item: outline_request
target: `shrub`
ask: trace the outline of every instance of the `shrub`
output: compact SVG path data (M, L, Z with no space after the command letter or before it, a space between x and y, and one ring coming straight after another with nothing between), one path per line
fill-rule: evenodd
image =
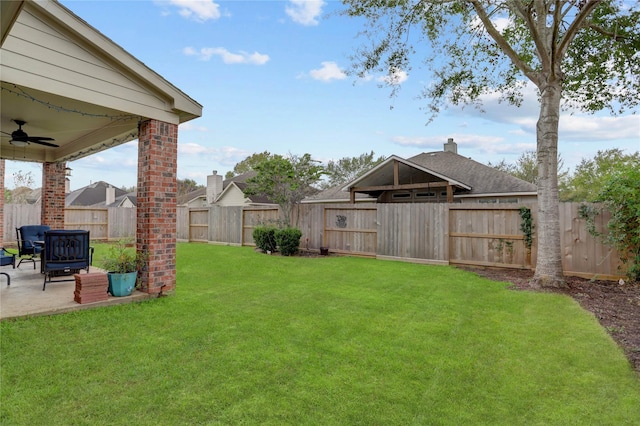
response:
M302 233L298 228L288 228L280 229L276 231L275 236L276 241L278 245L280 251L283 256L288 256L296 254L299 250L300 240Z
M264 252L272 252L276 251L277 245L275 236L277 228L270 226L259 226L254 229L252 234L256 246Z
M640 171L639 164L622 165L614 172L606 178L600 191L595 200L604 204L597 206L581 205L579 211L580 216L587 220L588 231L592 235L601 239L607 244L617 250L622 262L626 267L626 273L629 281L640 281L640 185ZM601 213L603 206L612 214L607 224L607 233L597 232L595 224L595 217Z

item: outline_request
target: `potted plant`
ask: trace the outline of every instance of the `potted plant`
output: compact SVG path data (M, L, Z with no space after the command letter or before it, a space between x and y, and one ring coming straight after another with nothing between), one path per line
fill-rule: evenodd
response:
M110 247L107 255L103 261L103 266L107 271L108 282L109 284L108 290L111 295L117 297L128 296L132 293L136 286L137 274L139 269L144 266L146 256L141 252L136 251L135 247L130 247L130 242L126 240L120 240Z

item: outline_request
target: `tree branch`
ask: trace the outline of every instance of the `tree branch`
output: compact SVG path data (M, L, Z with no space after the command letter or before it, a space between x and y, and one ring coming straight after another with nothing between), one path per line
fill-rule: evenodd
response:
M579 10L575 18L565 33L555 54L557 59L560 60L564 57L566 51L580 29L585 27L584 23L596 7L599 6L602 0L591 0L583 3L581 8L577 6Z
M623 35L618 34L613 32L607 31L601 27L597 26L593 24L588 24L587 27L599 33L616 41L621 41L625 40L630 39L630 37Z
M518 55L495 27L486 11L479 0L470 0L470 2L474 8L479 18L487 31L505 54L511 59L515 66L523 72L531 81L535 82L537 79L536 75L532 69L523 61L522 61Z

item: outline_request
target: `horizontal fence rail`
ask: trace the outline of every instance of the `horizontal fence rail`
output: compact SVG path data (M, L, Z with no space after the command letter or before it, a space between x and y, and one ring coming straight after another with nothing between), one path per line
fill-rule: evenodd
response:
M534 269L537 258L537 242L535 227L538 222L536 203L512 205L490 205L475 203L414 203L410 204L391 203L362 206L349 204L300 204L292 210L291 224L302 231L301 249L318 250L323 246L336 253L433 264L454 264L489 267ZM177 240L207 243L254 246L252 233L256 226L282 224L278 207L235 207L214 206L203 208L177 207ZM580 203L560 203L561 248L563 269L566 275L600 279L617 279L623 275L620 269L621 263L617 252L588 233L585 220L580 218L578 211ZM65 209L65 228L89 230L93 240L111 240L136 236L136 208L104 208L74 207ZM40 223L40 205L4 205L4 244L16 243L15 228L23 225ZM531 210L534 226L533 245L526 248L524 235L520 228L522 221L519 209L524 206ZM596 230L605 233L610 214L605 212L596 217Z

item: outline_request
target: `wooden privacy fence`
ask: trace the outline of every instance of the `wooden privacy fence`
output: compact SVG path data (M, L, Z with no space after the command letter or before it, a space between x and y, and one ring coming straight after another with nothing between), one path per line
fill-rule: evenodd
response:
M501 205L493 206L470 204L449 205L448 211L449 233L449 262L455 264L462 264L476 266L488 266L508 268L531 268L532 262L532 249L526 247L524 234L520 228L523 221L520 212L522 205L516 206L509 206ZM524 207L533 208L529 205Z
M68 207L65 210L65 229L75 229L88 230L92 240L113 240L123 238L134 238L136 231L136 208L114 208ZM39 204L5 204L3 238L5 243L16 243L16 228L24 225L41 224L41 209Z
M370 205L302 204L293 209L291 222L303 232L301 247L308 249L330 248L330 252L415 262L441 264L456 264L510 268L534 268L536 263L537 243L534 227L533 245L530 250L524 245L524 235L521 229L520 204L506 204L490 205L475 203L464 204L424 203L406 204L390 203ZM279 209L267 207L228 207L216 206L207 208L177 208L177 236L178 240L236 245L255 245L251 234L256 225L278 223ZM560 203L561 252L564 274L601 279L616 279L622 275L618 268L621 264L617 252L594 238L587 232L586 223L578 214L580 203ZM66 208L65 228L90 230L92 239L114 239L136 236L136 208ZM40 223L40 207L36 205L5 205L4 220L4 242L15 242L15 227ZM597 231L604 232L610 215L605 212L596 218ZM536 203L524 205L532 210L534 226L538 223Z

